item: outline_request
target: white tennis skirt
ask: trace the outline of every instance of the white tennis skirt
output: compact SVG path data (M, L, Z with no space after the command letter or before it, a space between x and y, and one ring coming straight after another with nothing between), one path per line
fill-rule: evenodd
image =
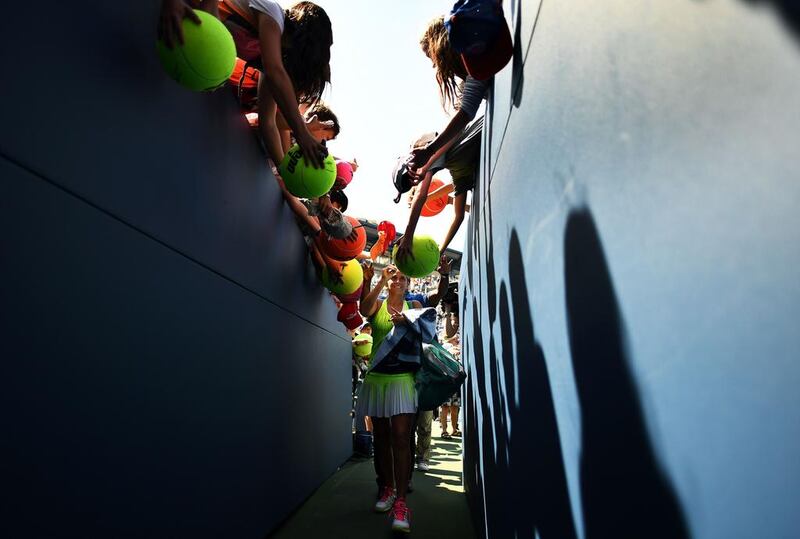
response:
M358 394L356 412L359 416L380 417L389 418L397 414L416 413L417 409L417 396L415 386L415 376L412 372L397 374L386 374L369 372L366 376Z

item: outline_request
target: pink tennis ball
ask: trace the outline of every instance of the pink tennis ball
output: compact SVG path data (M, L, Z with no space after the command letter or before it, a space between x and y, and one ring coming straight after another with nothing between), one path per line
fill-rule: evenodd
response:
M353 172L351 164L348 161L336 160L336 180L334 186L337 189L344 189L352 180L353 176Z

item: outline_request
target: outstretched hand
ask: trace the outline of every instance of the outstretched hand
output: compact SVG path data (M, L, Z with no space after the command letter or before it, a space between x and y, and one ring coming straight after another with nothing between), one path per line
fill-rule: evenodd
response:
M163 40L167 47L171 49L177 44L184 45L184 40L182 22L184 18L188 18L194 23L200 25L201 21L192 8L182 0L163 0L162 3L158 27L158 37Z
M341 269L342 271L344 268L344 264L340 265L339 264L333 265L328 264L328 274L331 282L338 284L342 284L344 283ZM336 267L334 266L340 266L341 270Z
M428 170L428 163L433 154L430 150L430 146L423 148L419 148L412 151L411 155L411 159L409 163L409 172L412 179L417 183L423 179Z
M372 263L368 261L364 261L362 264L363 280L368 283L373 279L374 275L374 268Z
M449 258L444 255L440 257L439 265L437 268L437 272L441 274L449 274L451 271L452 262Z
M411 155L411 159L409 163L410 168L419 168L426 164L429 161L433 154L431 150L431 145L425 147L412 150Z
M328 154L327 148L313 137L306 128L303 133L297 133L296 136L297 143L305 159L312 167L320 169L324 167L324 160Z
M412 250L412 243L413 237L409 234L404 234L400 240L398 244L397 252L394 260L403 260L409 257L413 260L415 259Z

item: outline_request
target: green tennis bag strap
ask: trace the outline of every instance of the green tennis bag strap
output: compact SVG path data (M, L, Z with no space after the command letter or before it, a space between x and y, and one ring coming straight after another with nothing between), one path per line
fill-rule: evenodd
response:
M432 410L441 405L459 391L466 378L466 374L460 362L438 342L434 340L429 344L422 344L423 352L421 359L421 366L416 375L416 386L419 410L423 411Z

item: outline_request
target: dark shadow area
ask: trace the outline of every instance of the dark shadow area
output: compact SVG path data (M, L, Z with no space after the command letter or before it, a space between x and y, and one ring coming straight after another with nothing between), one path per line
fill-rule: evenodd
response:
M543 350L535 336L531 302L524 271L525 266L520 243L516 230L512 230L509 241L509 273L508 292L505 283L501 283L499 295L499 317L503 351L502 359L506 376L505 385L509 393L513 392L515 375L520 387L519 405L513 406L514 394L496 395L501 401L508 403L513 434L508 438L509 464L502 482L512 498L508 502L513 508L513 531L517 537L534 537L535 530L541 539L568 539L577 537L570 503L559 434L548 371ZM514 537L510 535L498 534L497 537ZM516 338L516 351L512 345Z
M515 230L510 236L509 284L500 283L498 304L494 294L488 295L489 312L499 318L502 356L497 356L493 334L490 339L486 358L479 321L477 301L473 299L474 381L478 394L473 406L480 409L480 416L470 412L469 436L465 450L466 479L473 503L477 510L485 509L485 522L493 537L532 537L537 533L543 539L568 539L577 537L570 502L550 382L543 350L536 340L520 242ZM469 472L479 465L467 456L478 454L478 435L482 443L483 476L474 481ZM493 247L487 247L486 270L487 282L494 278ZM518 382L521 392L518 405L514 401L513 388ZM493 238L489 217L487 238ZM478 507L484 502L485 493L485 508Z
M472 346L473 370L469 375L473 381L468 378L466 383L464 409L466 413L464 417L464 453L465 487L471 507L475 529L481 530L486 519L486 509L483 503L483 491L485 478L481 477L481 448L479 442L479 436L485 445L486 440L482 422L487 415L486 395L483 383L484 378L483 341L480 326L477 299L473 297L472 306ZM473 384L477 387L477 391L473 393ZM479 407L481 413L479 421Z
M497 281L494 258L494 248L493 223L491 197L490 193L487 189L486 196L486 201L484 221L484 236L486 243L485 250L486 254L485 283L486 287L487 307L489 318L489 327L492 327L497 317L497 305L496 301L497 285ZM492 342L490 342L490 353L494 353L494 347Z
M522 29L522 4L521 0L517 0L515 4L515 8L512 12L516 21L513 31L513 41L514 47L512 61L511 100L514 107L519 108L522 99L524 83L524 54L521 31Z
M647 431L639 398L625 347L625 330L600 238L591 214L585 209L572 211L567 220L564 243L564 276L569 338L582 422L582 450L580 462L580 481L586 539L647 537L654 539L679 539L689 537L685 519L674 491L657 462Z
M753 6L770 5L781 17L788 30L792 33L796 40L800 38L800 4L795 0L742 0L746 3Z

